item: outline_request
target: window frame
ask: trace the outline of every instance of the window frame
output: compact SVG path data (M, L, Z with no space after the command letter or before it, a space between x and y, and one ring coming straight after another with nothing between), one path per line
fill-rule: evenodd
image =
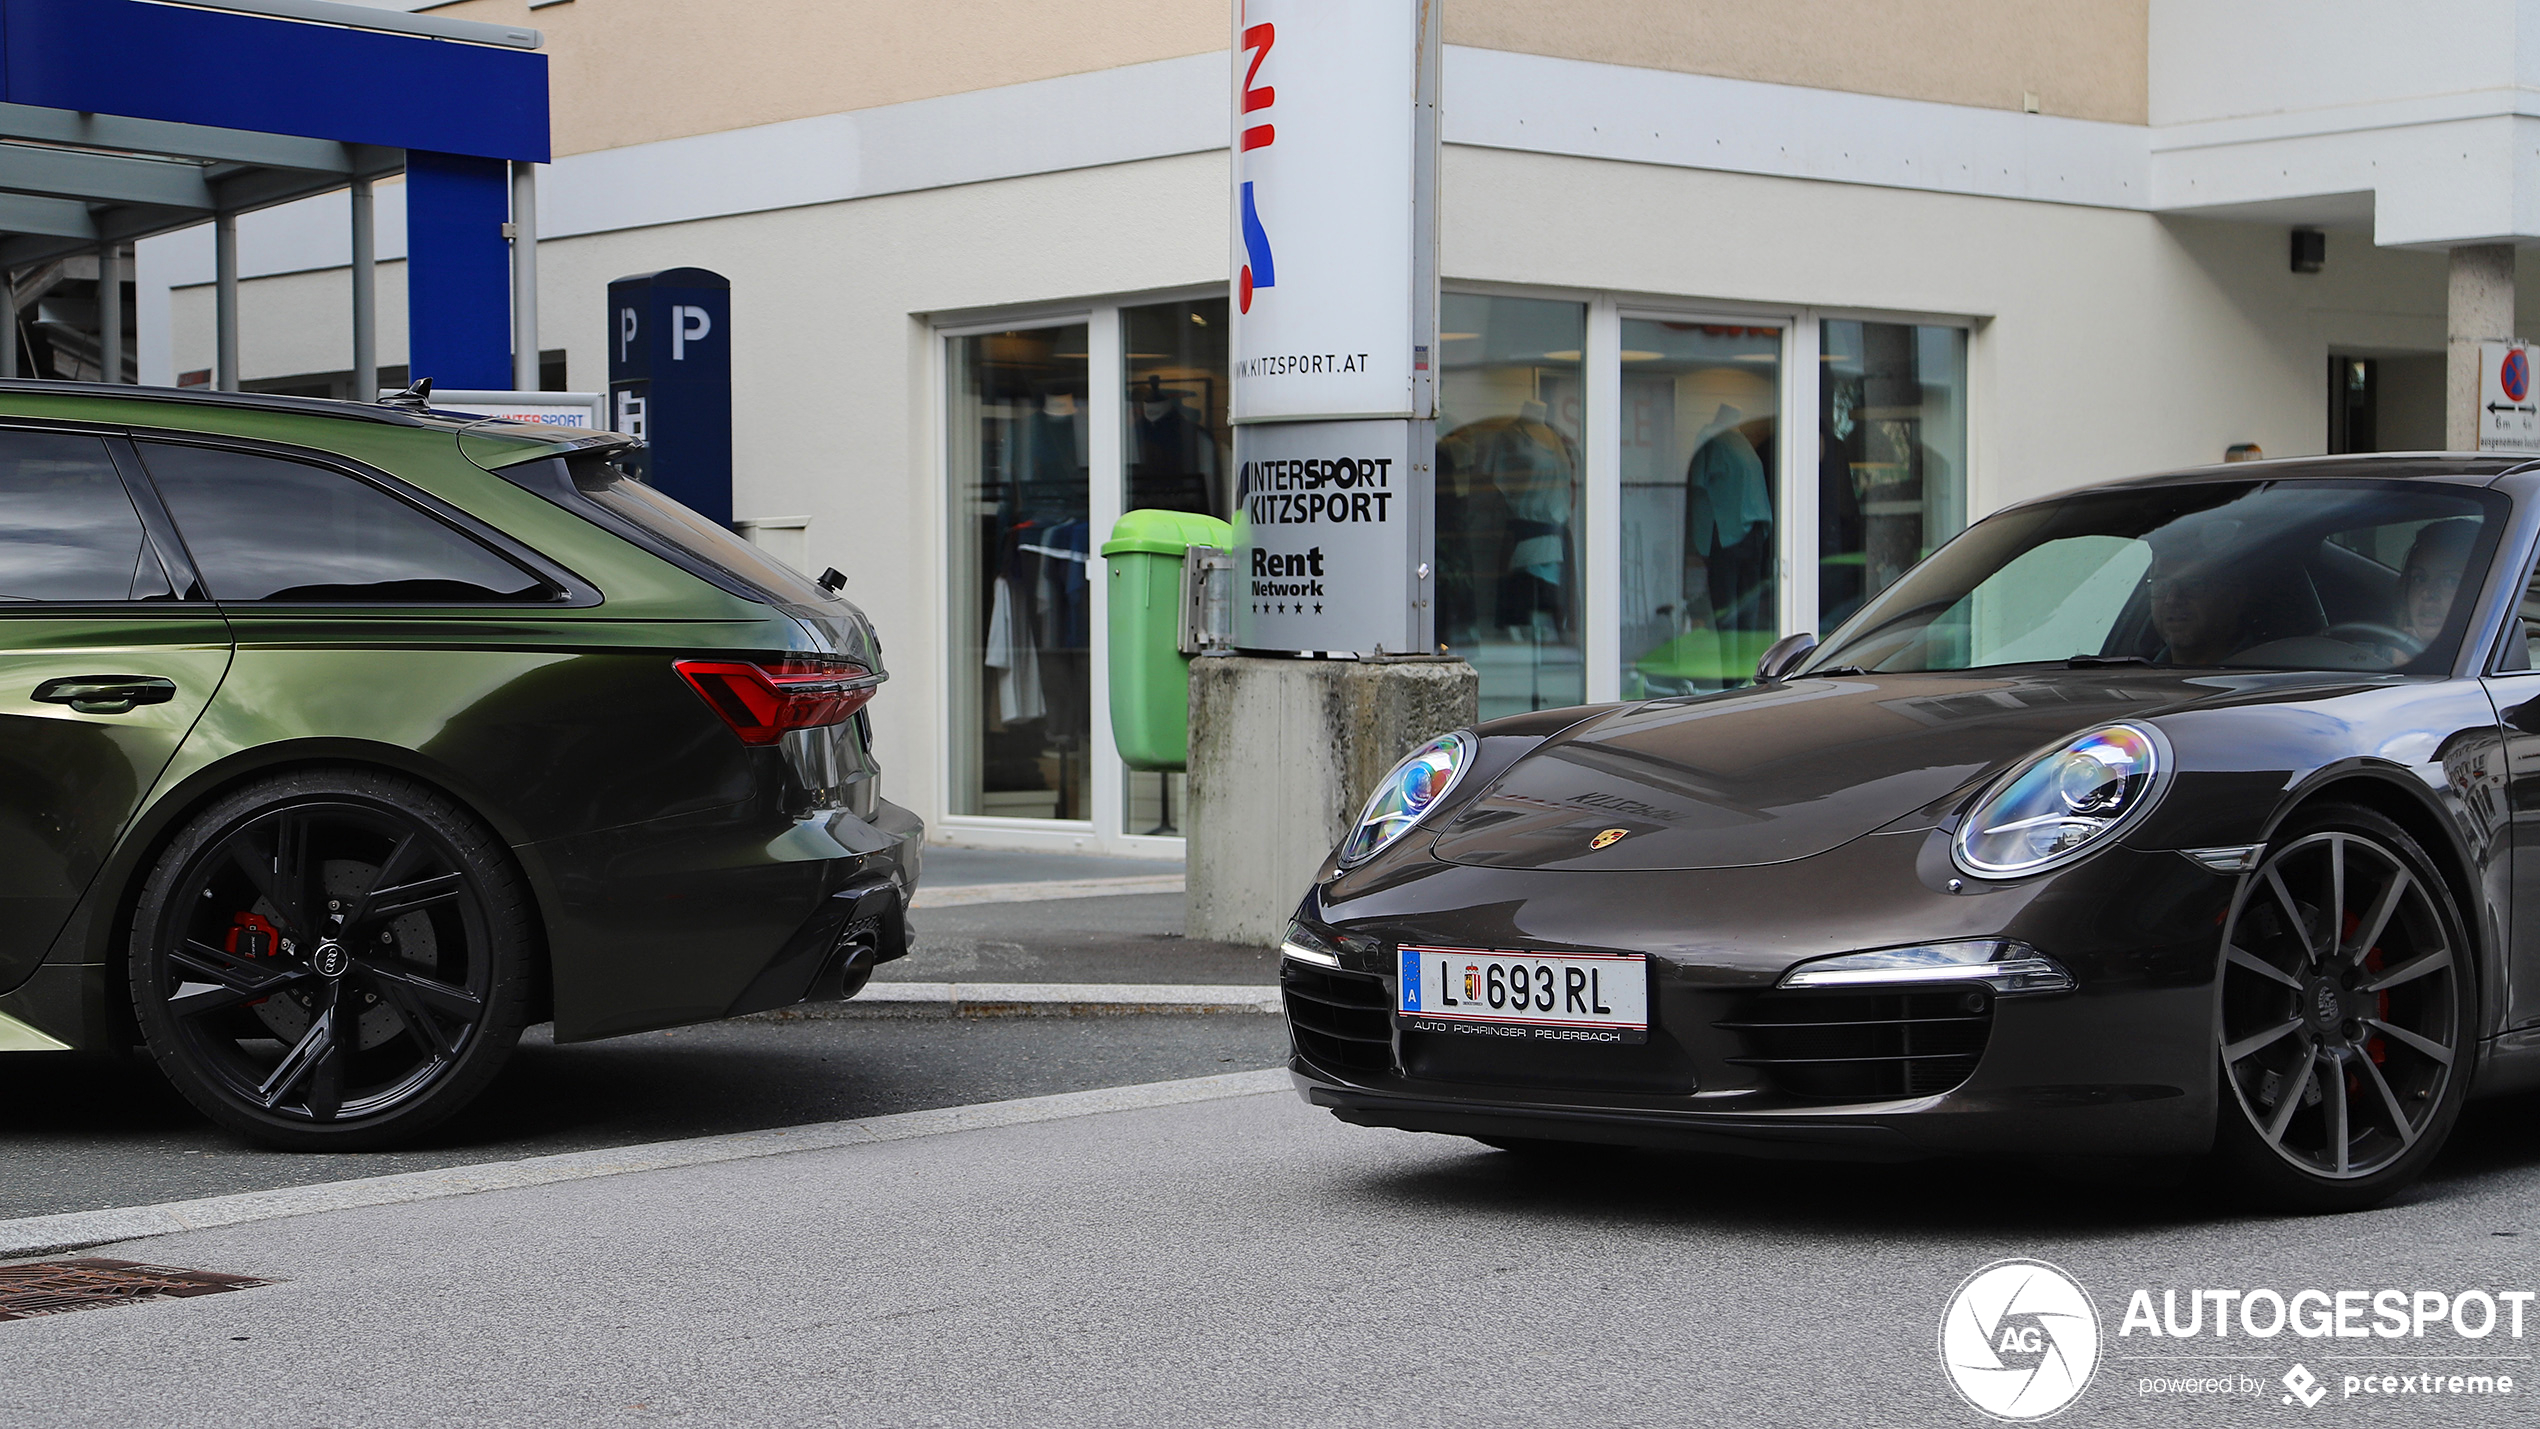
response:
M196 584L210 604L232 615L271 610L302 614L330 611L443 611L520 612L595 607L604 601L600 591L573 571L506 532L382 470L334 453L267 440L135 427L124 433L132 449L133 472L162 517ZM545 599L454 601L338 600L316 601L239 600L225 602L210 594L179 526L168 511L138 447L145 442L242 453L318 468L377 491L545 583L553 594ZM491 472L483 474L489 482L502 480Z

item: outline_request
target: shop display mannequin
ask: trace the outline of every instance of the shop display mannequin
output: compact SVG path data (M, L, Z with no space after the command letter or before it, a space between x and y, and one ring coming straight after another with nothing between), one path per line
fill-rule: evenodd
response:
M1778 615L1755 597L1768 582L1775 552L1773 496L1760 455L1738 427L1747 419L1739 409L1724 403L1697 436L1687 471L1687 583L1693 586L1697 564L1716 629L1765 629Z

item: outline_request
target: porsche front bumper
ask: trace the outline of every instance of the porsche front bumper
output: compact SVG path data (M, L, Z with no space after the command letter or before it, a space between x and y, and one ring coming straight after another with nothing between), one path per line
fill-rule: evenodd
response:
M1457 1134L1650 1144L1768 1156L1905 1157L1938 1153L2193 1154L2208 1146L2214 1125L2213 960L2235 880L2171 851L2118 848L2028 881L1982 884L1957 874L1933 830L1867 836L1812 858L1744 868L1675 871L1545 872L1450 865L1413 851L1316 887L1298 913L1352 949L1340 969L1285 963L1294 1075L1304 1099L1349 1122ZM1650 1034L1644 1046L1568 1046L1407 1030L1396 1016L1392 950L1405 943L1496 949L1639 951L1649 956ZM2074 974L2072 992L1997 996L1973 982L1801 993L1776 986L1791 966L1811 958L1907 943L1981 937L2013 938L2049 954Z

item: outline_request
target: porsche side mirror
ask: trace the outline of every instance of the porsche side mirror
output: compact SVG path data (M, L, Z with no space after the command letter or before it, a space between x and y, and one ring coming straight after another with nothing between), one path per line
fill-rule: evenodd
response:
M1781 679L1798 666L1818 645L1817 636L1804 631L1782 637L1769 647L1758 660L1757 679L1762 683Z

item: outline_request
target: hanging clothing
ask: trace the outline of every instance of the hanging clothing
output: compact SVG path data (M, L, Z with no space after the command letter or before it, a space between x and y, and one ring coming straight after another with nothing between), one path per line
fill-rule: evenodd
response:
M1133 414L1129 501L1132 508L1177 510L1219 515L1217 443L1198 415L1178 393L1168 394L1168 400L1151 400L1132 394L1130 406Z
M1701 553L1738 546L1760 525L1769 530L1774 518L1772 495L1761 458L1752 444L1735 426L1725 427L1700 444L1688 465L1687 486L1708 496L1709 529L1695 531L1691 548ZM1724 408L1722 416L1733 418L1734 413Z
M1439 440L1440 512L1462 514L1480 492L1489 491L1504 513L1498 523L1504 554L1497 557L1501 569L1486 591L1466 591L1443 582L1441 614L1452 628L1483 613L1471 608L1485 598L1491 623L1501 627L1531 626L1539 615L1564 628L1572 613L1569 598L1574 558L1570 531L1578 468L1578 449L1568 436L1537 415L1487 417L1462 425ZM1469 533L1452 531L1441 516L1441 539Z
M1036 649L1029 622L1018 610L1011 584L1001 575L994 580L990 614L982 664L997 676L997 723L1006 725L1042 718L1045 711Z

